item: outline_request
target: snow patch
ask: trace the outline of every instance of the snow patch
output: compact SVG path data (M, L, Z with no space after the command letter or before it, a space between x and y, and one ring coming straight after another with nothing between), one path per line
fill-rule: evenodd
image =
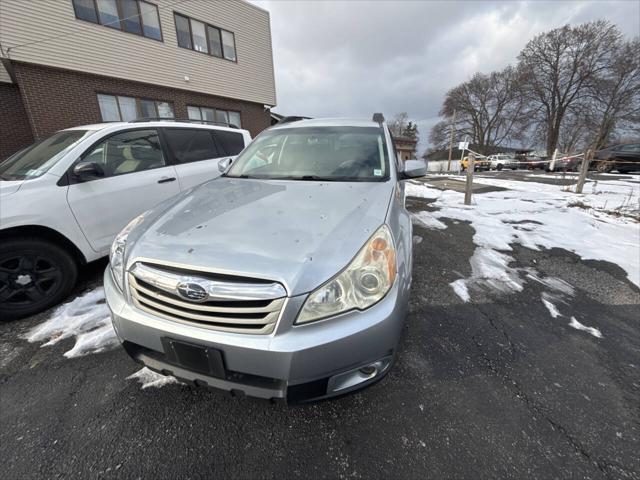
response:
M594 327L589 327L582 324L574 317L572 315L570 324L568 325L578 330L585 331L598 338L603 338L602 334L601 334L600 330Z
M37 342L44 341L43 346L50 346L68 338L75 337L76 341L72 349L64 353L64 357L71 358L99 352L115 347L119 343L112 325L109 311L105 301L104 289L100 287L81 296L77 297L72 301L59 307L48 320L30 330L24 337L28 342Z
M438 210L428 212L429 220L447 218L470 223L475 231L473 242L479 248L486 248L501 252L509 252L515 242L533 250L559 248L573 252L584 259L602 260L616 264L625 270L630 281L640 287L640 258L637 254L640 223L626 216L611 215L605 212L617 206L637 209L640 196L640 184L636 182L592 182L582 195L564 191L561 186L484 177L478 177L473 181L482 184L508 188L510 190L473 195L474 206L463 205L463 193L447 190L441 191L429 186L411 183L406 185L406 195L434 199L430 205ZM578 208L570 206L578 200L589 208ZM494 258L493 265L509 264ZM616 248L608 248L613 238L616 242ZM509 260L508 254L500 253L502 260ZM510 276L510 271L506 270L501 276Z
M470 301L470 297L466 283L468 281L465 279L460 279L450 283L450 285L453 289L456 294L465 302Z
M446 229L447 227L446 225L428 212L422 211L412 214L413 218L420 222L423 227L431 229Z
M541 300L549 312L552 318L556 318L561 315L559 311L555 305L550 300L548 294L547 295L545 291L544 293L543 291Z
M141 388L145 389L150 387L159 388L169 384L173 384L180 383L177 379L171 376L166 376L155 372L144 366L142 369L127 377L127 380L138 380L141 384Z

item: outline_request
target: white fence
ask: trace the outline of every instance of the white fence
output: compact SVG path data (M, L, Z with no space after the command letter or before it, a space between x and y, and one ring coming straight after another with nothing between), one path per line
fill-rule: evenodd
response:
M427 163L427 172L448 172L447 166L448 168L448 160L429 160ZM454 172L458 172L460 169L460 160L452 160L451 162L450 171Z

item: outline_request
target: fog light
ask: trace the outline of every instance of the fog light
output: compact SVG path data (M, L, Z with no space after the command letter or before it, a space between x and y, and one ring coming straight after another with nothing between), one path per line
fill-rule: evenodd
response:
M391 364L391 356L387 356L372 363L334 376L329 379L327 389L327 393L333 393L349 389L363 383L372 381L384 374Z
M359 369L360 373L361 373L366 376L371 376L376 374L377 369L375 365L369 365Z

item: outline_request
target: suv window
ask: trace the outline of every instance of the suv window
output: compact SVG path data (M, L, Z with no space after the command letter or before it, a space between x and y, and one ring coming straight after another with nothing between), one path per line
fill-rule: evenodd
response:
M83 161L95 162L103 168L105 177L109 177L148 170L165 166L165 161L159 140L158 133L155 129L147 129L122 132L111 136L93 147L84 157Z
M213 133L222 155L234 156L239 154L244 148L244 139L241 133L232 132L224 130L215 130Z
M169 147L176 162L182 164L215 158L221 156L218 151L211 135L211 130L180 128L167 128L163 130Z
M617 151L628 152L636 152L640 151L640 144L628 144L626 145L620 146Z

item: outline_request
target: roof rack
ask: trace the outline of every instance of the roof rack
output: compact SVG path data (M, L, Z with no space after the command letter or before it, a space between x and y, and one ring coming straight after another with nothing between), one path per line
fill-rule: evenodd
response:
M285 116L278 121L277 124L288 123L307 119L311 119L311 117L299 116Z
M211 125L227 127L232 128L239 129L239 127L233 124L226 122L219 122L203 120L189 119L181 119L161 117L141 117L130 121L127 123L139 123L155 121L169 121L189 123L195 123Z
M382 113L374 113L372 119L372 121L377 123L381 125L384 123L385 119Z

